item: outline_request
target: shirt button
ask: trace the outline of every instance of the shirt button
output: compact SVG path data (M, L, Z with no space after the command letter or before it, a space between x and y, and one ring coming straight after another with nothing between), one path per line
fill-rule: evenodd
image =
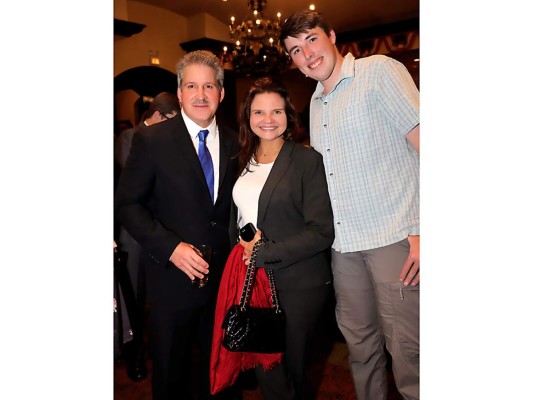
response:
M327 126L327 124L322 125L324 126L325 129Z
M337 225L340 225L342 223L338 222L337 221Z
M216 226L216 222L215 221L211 221L210 224L211 228L212 227Z
M329 176L333 176L333 173L330 173Z
M328 148L327 151L328 152L331 150Z
M324 105L327 105L327 101L326 102L325 100Z

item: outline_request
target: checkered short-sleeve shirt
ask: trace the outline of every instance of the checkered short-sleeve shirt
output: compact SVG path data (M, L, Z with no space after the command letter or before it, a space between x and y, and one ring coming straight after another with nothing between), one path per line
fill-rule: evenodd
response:
M310 133L311 145L323 155L329 191L334 214L335 234L334 249L342 253L378 248L403 240L409 235L419 235L419 156L404 136L419 124L419 92L406 68L394 59L381 55L372 56L356 60L349 54L344 58L339 81L330 93L323 95L323 85L319 82L310 103Z

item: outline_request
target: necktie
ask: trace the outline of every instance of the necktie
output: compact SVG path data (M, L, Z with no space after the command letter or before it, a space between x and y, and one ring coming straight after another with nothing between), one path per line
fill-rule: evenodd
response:
M206 138L209 132L208 130L200 130L199 135L199 149L198 153L200 162L206 179L212 200L214 201L214 177L213 164L211 156L206 144Z

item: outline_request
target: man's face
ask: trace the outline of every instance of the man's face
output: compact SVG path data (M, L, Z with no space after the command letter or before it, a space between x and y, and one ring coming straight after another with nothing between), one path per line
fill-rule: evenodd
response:
M284 41L285 46L289 53L292 60L302 73L309 77L318 81L323 82L330 78L333 72L337 58L335 43L336 38L333 29L328 36L321 28L316 27L295 37L289 36Z
M181 85L178 89L178 97L182 108L186 115L198 125L203 128L207 127L212 121L218 107L224 96L224 89L220 90L216 78L215 70L208 66L201 64L192 64L184 68Z

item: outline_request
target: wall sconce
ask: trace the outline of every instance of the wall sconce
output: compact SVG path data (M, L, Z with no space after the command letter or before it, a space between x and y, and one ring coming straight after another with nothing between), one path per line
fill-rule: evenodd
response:
M160 64L159 54L158 51L154 51L150 50L149 53L149 65L152 65L159 66Z

